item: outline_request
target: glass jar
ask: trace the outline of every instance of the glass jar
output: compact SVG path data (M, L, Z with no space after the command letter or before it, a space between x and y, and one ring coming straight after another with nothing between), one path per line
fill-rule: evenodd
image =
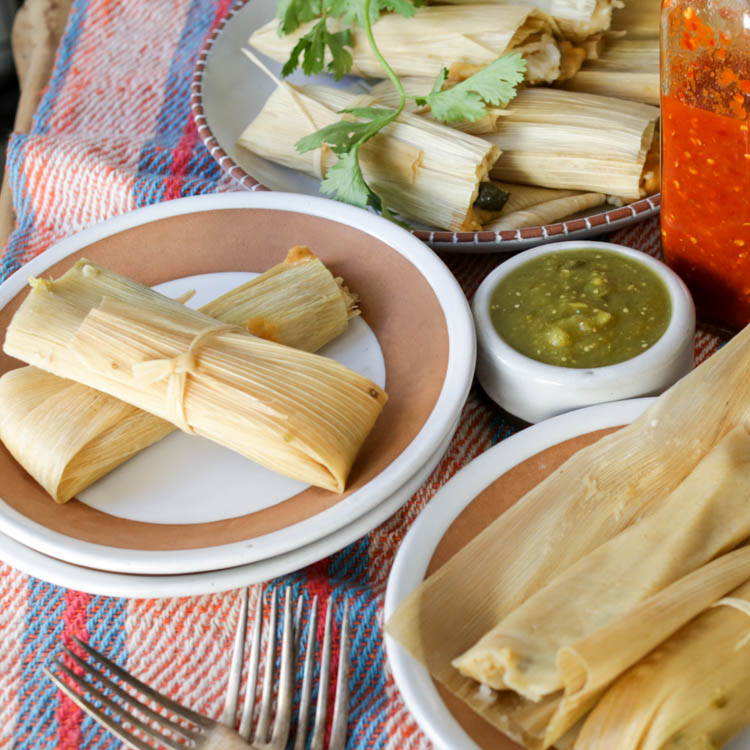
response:
M737 330L750 322L750 135L750 4L745 0L663 0L661 12L661 116L662 172L661 216L662 245L665 261L684 279L694 297L701 319Z

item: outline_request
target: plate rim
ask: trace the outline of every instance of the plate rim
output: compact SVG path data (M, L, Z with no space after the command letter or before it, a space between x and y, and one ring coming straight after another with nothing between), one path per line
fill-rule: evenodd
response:
M458 420L435 453L398 491L357 520L328 536L285 554L226 569L179 575L143 575L104 571L75 565L46 555L0 533L0 559L28 575L32 575L55 585L76 589L93 595L112 596L139 599L192 596L217 593L263 582L298 570L342 549L371 531L393 514L424 483L443 457L458 427Z
M655 401L657 397L644 397L603 403L575 410L532 425L496 444L461 469L441 488L419 515L405 536L395 556L386 587L384 617L386 623L400 602L421 583L435 549L453 521L477 495L494 481L519 463L556 444L589 432L632 422ZM436 746L448 750L482 750L470 737L446 708L426 668L414 659L389 635L385 633L386 654L395 682L406 705L422 729Z
M568 239L575 240L619 229L658 214L660 210L660 192L639 200L585 217L563 220L549 224L526 227L513 230L484 230L479 232L439 230L408 230L417 238L436 249L451 252L510 252L535 245ZM214 45L236 14L253 0L235 0L225 15L207 36L198 54L190 85L190 105L194 123L204 145L223 171L240 185L251 191L273 191L252 176L225 151L213 133L207 120L203 103L203 86L204 72Z
M372 213L323 198L269 191L262 193L232 192L185 197L150 205L106 220L58 242L17 270L0 285L0 309L25 287L29 275L37 275L53 264L98 240L142 224L191 213L238 208L284 210L324 218L362 231L383 242L417 268L432 290L444 314L449 349L444 380L437 398L425 422L406 448L378 477L387 476L374 487L375 478L355 493L328 509L279 531L256 538L256 544L251 546L242 541L217 546L183 550L153 551L116 548L75 539L31 521L0 499L0 532L46 555L83 567L147 575L175 575L229 568L276 556L342 528L392 495L423 466L458 419L472 384L476 359L476 335L468 302L456 279L437 256L407 231ZM259 555L257 543L281 532L296 539L279 552ZM307 536L300 537L298 528L303 525L309 528ZM325 522L326 534L314 530Z

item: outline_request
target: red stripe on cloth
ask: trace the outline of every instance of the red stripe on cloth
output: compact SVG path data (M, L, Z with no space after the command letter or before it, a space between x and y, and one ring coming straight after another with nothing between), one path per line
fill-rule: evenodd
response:
M78 750L81 745L81 722L85 714L66 696L60 695L58 705L55 712L57 721L57 750ZM66 605L63 615L64 627L63 638L68 647L75 648L75 644L70 642L73 635L83 640L88 640L87 621L87 612L90 595L68 589L66 593ZM69 662L68 666L77 672L81 672L80 668L74 668L73 662Z

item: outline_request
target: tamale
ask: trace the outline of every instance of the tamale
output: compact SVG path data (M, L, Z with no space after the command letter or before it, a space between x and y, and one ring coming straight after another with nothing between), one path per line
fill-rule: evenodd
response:
M373 27L374 37L379 50L397 75L435 78L443 68L455 63L484 67L505 53L519 52L527 62L526 80L532 84L562 80L573 76L585 58L585 51L560 38L560 31L555 21L547 14L524 5L480 5L469 4L419 7L411 18L396 14L384 14ZM255 31L248 41L256 50L279 62L285 62L300 37L307 33L315 21L303 24L292 34L280 36L277 31L278 21L274 19ZM355 26L352 30L353 74L373 78L383 78L385 73L371 49L363 29ZM329 18L326 24L332 33L345 28L340 20Z
M454 665L465 675L498 690L511 689L533 701L567 687L558 663L561 650L601 629L648 597L750 537L750 508L747 503L747 488L750 484L750 435L743 424L732 430L712 449L654 513L621 532L583 557L552 580L509 614L470 649L455 660Z
M556 21L565 38L575 41L584 41L609 29L612 23L613 9L621 6L621 0L564 0L515 0L518 2L532 6L546 13ZM452 2L479 2L483 0L452 0ZM489 3L503 3L507 0L484 0ZM432 0L433 3L443 2L448 0Z
M586 60L575 76L563 82L562 87L568 90L621 98L658 106L660 97L659 70L659 40L657 31L653 36L645 37L628 36L610 41L597 59Z
M559 190L551 190L524 185L512 185L508 183L495 183L502 189L509 193L510 197L500 213L499 218L487 224L484 229L495 231L513 230L525 227L542 226L558 221L603 204L607 198L604 194Z
M636 199L658 191L659 184L657 123L659 116L659 108L622 99L542 87L520 89L506 107L489 107L485 116L478 121L454 123L451 127L485 138L499 147L501 155L490 171L493 181L516 183L610 195L623 199ZM372 95L388 106L394 105L397 95L391 81L383 81L372 88ZM430 90L428 79L406 78L404 84L407 93L422 94ZM412 102L409 110L429 119L429 113Z
M106 394L27 365L0 376L0 439L16 459L58 503L65 502L128 459L175 429L174 425ZM349 319L358 314L355 296L306 248L298 246L290 250L285 260L254 279L232 290L201 308L202 312L224 322L244 326L255 335L308 351L315 351L343 332Z
M491 177L499 181L602 193L628 200L638 199L658 189L658 180L653 180L653 160L648 158L650 152L658 153L658 140L655 135L659 111L656 107L614 98L552 89L535 88L522 90L508 107L509 115L498 119L498 132L481 136L499 147L502 154L491 170Z
M472 208L480 186L499 154L497 147L481 139L458 133L449 127L403 112L400 117L360 148L360 163L364 177L390 208L405 216L416 219L430 226L454 230L482 228ZM327 146L300 154L294 146L300 138L341 119L340 109L378 104L370 95L359 95L324 86L295 87L281 81L256 118L247 126L238 139L239 144L264 158L322 179L330 165L338 159Z
M238 452L277 472L327 489L343 491L351 465L388 397L377 385L333 360L254 337L232 324L225 324L83 259L56 281L33 279L31 290L16 312L6 332L4 352L30 364L104 392Z
M681 748L712 750L723 747L750 722L750 583L745 583L682 628L613 683L584 722L575 744L575 750L677 750Z

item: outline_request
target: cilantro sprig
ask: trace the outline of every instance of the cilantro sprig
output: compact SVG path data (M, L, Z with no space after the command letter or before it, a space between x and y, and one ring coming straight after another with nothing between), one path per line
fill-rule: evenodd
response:
M515 95L517 86L523 79L526 66L525 60L517 53L506 55L449 88L444 88L449 72L442 69L429 95L407 95L400 80L378 49L371 27L385 10L410 18L425 0L280 0L277 12L280 34L290 34L302 24L317 18L316 23L298 40L282 70L282 75L287 76L300 67L307 76L329 71L337 81L350 71L353 63L352 55L346 48L352 45L351 29L330 32L327 22L329 18L337 18L350 26L357 24L364 28L371 49L399 94L399 103L396 108L368 107L341 110L340 114L349 116L299 140L295 147L302 153L327 145L339 159L328 170L320 188L323 192L342 201L364 208L371 207L387 218L396 221L383 200L364 179L359 160L360 150L364 144L395 120L404 109L407 99L413 99L421 106L429 107L434 117L443 122L475 121L484 116L488 105L506 105Z

